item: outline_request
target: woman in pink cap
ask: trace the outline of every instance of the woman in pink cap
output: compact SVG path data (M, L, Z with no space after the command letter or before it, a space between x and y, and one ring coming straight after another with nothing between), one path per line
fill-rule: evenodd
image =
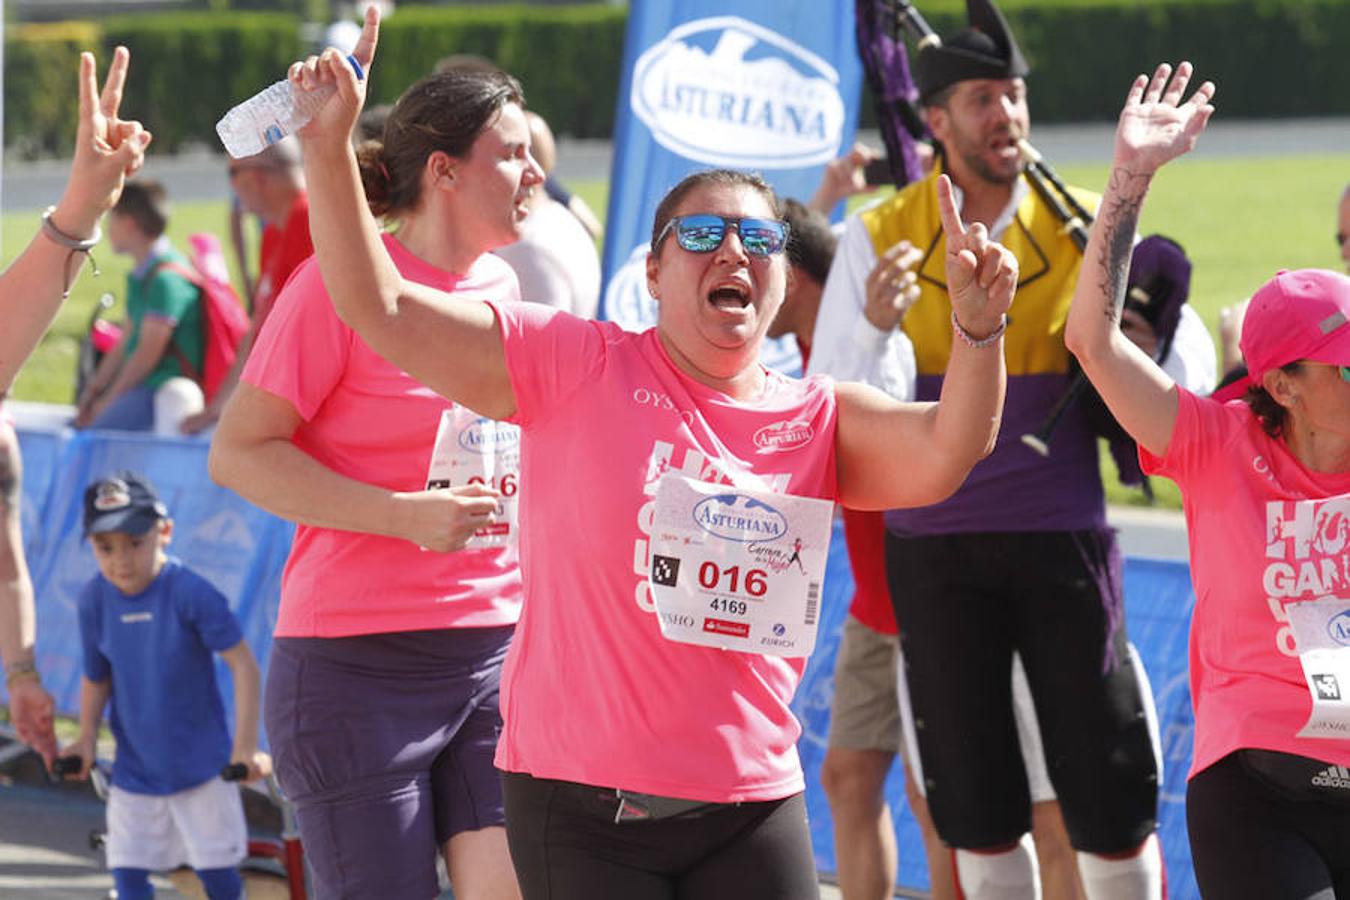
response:
M1183 62L1174 73L1167 64L1134 82L1119 121L1112 173L1091 235L1065 338L1112 412L1138 442L1145 470L1177 480L1184 497L1196 600L1190 639L1190 679L1195 718L1195 743L1187 799L1187 817L1197 881L1205 897L1350 898L1350 277L1324 270L1282 271L1255 293L1246 316L1240 342L1251 380L1245 398L1222 404L1179 388L1117 328L1138 214L1152 177L1163 164L1191 149L1213 111L1214 84L1206 82L1182 103L1192 67Z

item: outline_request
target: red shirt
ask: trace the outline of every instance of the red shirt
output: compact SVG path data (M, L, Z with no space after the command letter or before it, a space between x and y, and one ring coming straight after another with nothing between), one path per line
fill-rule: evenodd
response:
M260 272L253 300L253 313L259 324L266 319L275 299L296 268L314 253L309 228L307 194L302 190L297 195L283 225L279 228L270 224L264 228L261 240L260 261Z
M847 550L855 583L855 593L848 612L862 624L882 634L894 635L898 633L885 567L885 534L884 513L880 511L861 511L849 509L841 505ZM797 337L804 372L808 364L811 347Z

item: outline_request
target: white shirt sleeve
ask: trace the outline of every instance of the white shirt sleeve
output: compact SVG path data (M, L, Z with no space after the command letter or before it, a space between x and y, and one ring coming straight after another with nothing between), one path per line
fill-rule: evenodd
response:
M874 327L863 314L866 297L866 281L877 261L871 238L860 218L855 215L848 218L825 284L812 338L808 374L826 373L840 381L858 381L877 387L898 400L913 400L916 369L913 347L907 335L899 328L887 333Z
M1183 304L1175 336L1168 354L1161 362L1162 368L1176 384L1200 396L1208 395L1216 387L1218 374L1214 343L1199 314L1188 304Z

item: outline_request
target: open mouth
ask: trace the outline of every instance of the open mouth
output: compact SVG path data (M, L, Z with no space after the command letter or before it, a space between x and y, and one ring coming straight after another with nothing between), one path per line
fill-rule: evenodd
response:
M741 284L724 284L716 287L709 293L708 300L714 306L720 309L742 309L749 305L750 300L748 288Z
M1015 133L1010 132L994 137L989 143L990 149L1001 158L1020 159L1020 151L1017 145L1018 137Z

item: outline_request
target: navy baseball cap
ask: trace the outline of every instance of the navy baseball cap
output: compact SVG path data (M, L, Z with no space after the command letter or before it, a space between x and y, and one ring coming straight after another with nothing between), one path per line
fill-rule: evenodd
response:
M168 517L167 508L160 500L152 485L145 479L129 471L124 471L92 483L85 491L83 523L84 537L97 533L118 532L140 535L148 531L160 520Z

